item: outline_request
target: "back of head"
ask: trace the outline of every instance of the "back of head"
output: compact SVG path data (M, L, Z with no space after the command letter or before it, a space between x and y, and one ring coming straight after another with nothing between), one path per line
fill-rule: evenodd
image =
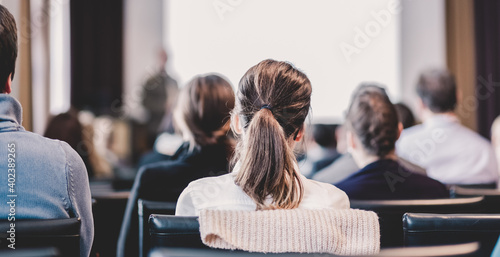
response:
M399 121L400 121L405 129L412 126L416 125L415 117L409 107L402 103L396 103L398 104L394 104L394 105L396 109Z
M383 158L395 149L395 143L399 136L398 119L395 108L386 94L384 89L378 86L369 84L362 85L354 92L348 112L346 123L347 129L351 131L358 137L365 151L369 154Z
M230 83L219 75L211 74L212 75L197 76L190 81L181 91L174 113L175 125L181 131L183 135L190 143L191 148L221 143L226 141L227 134L230 128L230 111L234 108L235 100L234 92Z
M312 135L314 139L315 142L319 145L323 147L327 147L336 148L337 144L336 135L335 136L337 125L331 124L314 124L312 127Z
M15 66L17 55L18 50L17 43L17 33L16 24L14 19L12 15L4 6L0 5L0 93L5 92L5 85L7 81L10 74L12 74L11 80L13 79L15 70Z
M296 136L302 128L310 107L310 99L312 90L310 82L306 75L288 63L271 60L264 60L247 71L240 81L237 96L237 102L234 114L238 116L243 133L243 139L238 143L235 160L239 161L240 169L235 182L257 203L257 209L264 209L281 208L288 209L297 207L302 199L303 190L298 171L295 164L296 160L291 145ZM266 203L266 197L271 197L272 203Z
M57 139L68 143L70 146L81 154L81 152L83 145L83 128L81 124L78 119L77 113L69 112L59 114L52 118L47 127L45 131L44 136L52 139Z
M421 74L417 84L416 90L424 105L430 110L435 113L441 113L450 112L455 109L457 102L457 95L455 79L451 73L445 70L434 69L426 71Z

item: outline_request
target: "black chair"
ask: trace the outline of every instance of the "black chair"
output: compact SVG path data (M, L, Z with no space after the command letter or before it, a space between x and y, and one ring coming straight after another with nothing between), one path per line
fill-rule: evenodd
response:
M471 257L475 255L479 247L479 243L470 243L466 244L443 246L419 247L411 247L387 249L382 249L379 254L370 256L387 257L457 257ZM164 248L157 248L151 251L150 257L217 257L221 256L236 257L261 257L272 256L295 257L332 257L338 255L322 254L306 254L288 253L274 254L252 253L240 251L230 251L210 249L197 249L175 248Z
M116 247L124 214L128 199L129 192L103 192L92 196L95 202L93 204L94 230L94 243L92 249L92 255L109 256L116 256Z
M351 208L370 210L376 212L379 216L381 235L381 247L399 247L404 245L403 234L403 227L402 220L403 214L408 212L433 213L477 213L481 212L481 203L484 197L477 197L450 199L413 200L351 200Z
M477 256L490 256L500 234L500 214L430 214L408 213L403 216L403 222L405 245L412 246L442 245L449 244L454 244L478 241L482 245Z
M175 216L171 215L162 215L152 214L149 218L149 226L151 249L158 247L173 247L196 248L210 248L202 243L199 228L198 217Z
M496 189L472 188L465 187L461 186L452 186L450 189L450 193L453 197L458 198L478 196L484 196L483 205L483 213L500 213L500 190Z
M38 248L53 247L57 248L62 256L80 256L80 230L81 222L79 218L69 218L67 219L48 219L26 220L16 220L12 222L5 220L0 221L0 249L9 251L13 247L15 247L14 253L19 249ZM11 224L14 224L14 228L15 232L14 237L11 236ZM13 240L9 238L14 238Z
M148 223L149 216L152 214L158 214L175 215L176 202L170 202L151 201L140 199L138 201L138 207L139 229L139 244L140 256L147 256L150 248L150 241Z

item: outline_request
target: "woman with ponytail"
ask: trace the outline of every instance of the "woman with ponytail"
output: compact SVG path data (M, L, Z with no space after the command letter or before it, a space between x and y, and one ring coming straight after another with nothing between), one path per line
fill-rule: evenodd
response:
M426 176L419 174L405 166L401 166L395 153L395 143L401 133L402 125L398 120L397 112L383 88L376 85L363 84L354 92L347 115L346 122L348 148L358 166L363 168L335 185L347 193L350 199L363 200L417 199L449 198L449 193L443 184Z
M332 185L309 180L300 174L293 151L295 143L303 139L304 131L304 122L309 111L312 90L310 82L306 75L288 63L271 60L265 60L248 70L240 81L236 99L236 105L231 117L232 130L238 137L238 142L233 160L233 168L231 173L217 177L203 178L190 183L178 199L176 215L198 215L201 209L254 210L303 208L310 209L349 209L349 201L346 194Z

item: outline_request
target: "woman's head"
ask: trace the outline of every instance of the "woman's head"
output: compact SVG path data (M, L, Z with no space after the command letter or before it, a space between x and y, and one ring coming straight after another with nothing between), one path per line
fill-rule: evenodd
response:
M312 90L310 82L306 75L289 63L270 60L264 60L247 71L240 81L236 101L236 107L233 113L233 128L237 134L241 134L241 139L238 144L235 157L241 167L235 181L256 203L258 209L281 208L296 208L302 199L303 189L299 177L293 150L294 141L301 139L304 122L309 111ZM266 203L266 197L271 197L273 203Z
M225 140L230 127L230 112L234 107L235 101L234 92L229 82L219 75L211 74L212 75L197 76L192 79L181 91L174 113L174 120L176 127L182 134L185 140L189 141L191 149L213 144L221 143Z
M395 150L395 143L399 136L400 132L397 113L395 108L388 97L384 89L376 85L370 84L364 84L359 87L353 95L346 119L346 127L350 133L356 137L359 144L358 150L361 149L366 155L373 156L380 158L385 158Z

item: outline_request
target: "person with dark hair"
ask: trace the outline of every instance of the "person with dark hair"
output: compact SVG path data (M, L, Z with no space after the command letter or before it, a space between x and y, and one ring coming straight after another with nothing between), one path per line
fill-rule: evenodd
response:
M313 143L308 146L305 159L299 163L299 167L302 174L308 178L311 178L315 174L320 171L327 166L334 162L340 155L336 148L337 148L336 132L337 125L333 124L313 124L311 128L312 139L314 140Z
M234 151L233 139L229 136L230 124L230 114L235 104L234 92L229 82L221 76L215 74L196 76L181 90L174 112L174 124L176 128L182 135L184 142L173 156L169 156L166 160L141 167L135 179L126 208L117 247L117 256L138 256L138 230L137 203L138 199L175 202L183 190L191 181L205 177L226 174L229 169L229 161Z
M10 96L18 50L17 45L17 32L15 20L12 15L4 6L0 5L0 142L2 146L0 150L0 172L5 179L5 183L0 183L0 191L10 195L5 201L14 203L15 207L14 216L8 214L12 214L11 205L5 204L0 205L0 215L5 218L12 217L16 220L29 219L61 219L73 217L77 217L81 219L80 238L80 257L89 256L94 234L90 192L87 172L81 157L65 142L49 139L27 131L22 126L22 109L20 103L14 98ZM7 184L7 177L11 183Z
M408 128L417 124L414 116L412 112L408 106L403 103L397 103L395 104L394 104L398 116L398 120L402 123L404 129Z
M71 111L59 114L53 117L49 122L45 131L44 136L48 138L60 140L65 142L69 144L80 156L84 162L90 178L94 176L93 169L89 158L90 150L87 144L84 139L83 131L83 127L78 118L78 112L75 110L71 110Z
M304 122L309 112L312 90L310 82L306 75L288 63L271 60L264 60L247 71L240 81L236 101L236 106L231 118L232 129L239 136L235 156L233 160L234 166L230 174L214 177L200 179L190 183L180 196L177 203L176 215L187 216L198 215L201 209L254 210L285 209L303 208L308 209L348 209L350 204L346 194L334 186L310 180L299 173L296 159L293 150L296 142L301 141L304 134Z
M404 130L397 144L397 154L426 169L429 176L446 184L475 185L489 187L496 187L499 175L494 152L490 142L469 129L460 124L459 120L454 111L457 104L457 91L454 77L447 70L429 70L422 73L418 81L416 88L420 101L421 116L423 123Z
M351 154L357 164L362 169L335 185L345 191L350 199L364 200L415 199L448 198L449 194L445 186L439 182L425 176L416 173L399 164L395 152L395 143L399 136L401 129L395 108L389 99L383 88L375 85L366 84L359 87L354 93L346 118L347 142Z

